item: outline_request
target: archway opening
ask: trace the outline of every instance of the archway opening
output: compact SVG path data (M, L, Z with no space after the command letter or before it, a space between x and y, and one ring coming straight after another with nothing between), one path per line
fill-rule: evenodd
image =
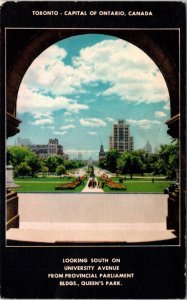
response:
M157 152L155 148L170 141L164 121L170 118L169 103L169 95L164 78L155 63L140 49L125 41L112 36L88 34L86 35L76 36L60 41L46 50L35 59L25 75L20 86L17 105L17 114L23 121L20 135L25 139L29 136L34 144L46 144L50 138L58 138L63 146L65 154L72 158L81 154L87 161L89 153L94 161L98 155L101 140L107 153L114 148L120 152L126 152L144 148L147 142L152 145L153 152ZM120 121L125 121L127 126L123 131L131 129L131 134L126 135L122 151L115 144L114 140L111 147L108 138L114 125ZM113 141L115 133L113 132Z

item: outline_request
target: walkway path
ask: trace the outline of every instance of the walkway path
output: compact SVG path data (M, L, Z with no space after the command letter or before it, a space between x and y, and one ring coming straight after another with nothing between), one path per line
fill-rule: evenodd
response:
M91 193L89 192L94 193L100 193L104 192L101 188L97 188L98 184L98 182L96 178L95 179L96 183L96 187L95 188L91 187L88 186L90 179L88 181L85 187L82 191L83 193L86 192L87 194L87 192Z

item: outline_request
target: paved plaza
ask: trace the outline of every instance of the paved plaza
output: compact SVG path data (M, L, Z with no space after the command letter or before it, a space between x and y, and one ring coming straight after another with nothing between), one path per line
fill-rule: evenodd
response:
M40 193L19 193L19 205L20 225L20 229L10 229L7 233L7 238L24 241L39 242L99 242L146 242L171 239L175 237L171 231L166 230L167 202L167 195L161 194L119 194L97 193L89 193L86 192L74 194L64 193L60 194Z

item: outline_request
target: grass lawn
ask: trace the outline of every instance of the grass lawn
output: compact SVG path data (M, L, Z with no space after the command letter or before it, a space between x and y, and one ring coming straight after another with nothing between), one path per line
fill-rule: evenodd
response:
M87 180L84 180L84 184L82 184L78 186L73 190L68 189L64 190L55 190L55 187L60 184L62 183L66 183L74 181L76 179L73 177L61 177L63 178L58 177L54 178L50 178L46 177L47 178L27 178L23 179L19 178L20 179L15 179L15 183L19 185L20 185L20 187L14 189L18 192L52 192L57 193L70 192L72 193L77 192L81 192L84 187L85 187Z
M154 183L153 184L150 180L149 182L147 181L143 182L132 180L133 181L127 180L123 183L123 184L126 189L125 191L121 191L123 192L127 192L134 193L132 192L139 193L147 192L154 193L163 193L165 187L166 187L171 183L173 182L169 181L161 181L163 182L158 181L154 181ZM106 192L119 192L116 190L112 190L108 187L105 185L103 189L105 193Z
M61 178L59 177L29 178L21 179L23 178L15 179L15 181L21 188L14 188L18 192L33 192L66 193L66 192L73 193L81 192L88 180L84 180L84 184L79 185L73 190L69 189L63 190L55 190L55 187L61 183L65 183L72 182L76 177L65 176ZM152 183L152 177L149 178L147 177L138 178L134 177L133 179L127 178L124 180L123 184L126 189L120 191L111 189L105 185L103 189L105 193L106 192L120 192L124 193L127 192L134 193L132 192L138 193L138 192L142 193L146 192L155 193L163 193L165 187L169 186L169 184L173 182L159 178L155 178L154 183ZM119 178L113 176L112 181L119 183Z
M165 181L163 182L169 181L164 178L166 177L157 177L151 176L153 177L148 176L150 177L146 176L145 178L145 176L133 177L131 180L131 178L126 176L126 181L125 179L124 182L128 181L132 182L130 181L152 181L152 178L154 178L154 181ZM112 180L115 182L119 183L119 177L112 177ZM122 176L123 179L125 176Z
M50 182L61 183L70 182L74 180L76 178L71 176L66 176L59 178L61 177L57 176L53 177L40 177L34 178L30 177L24 178L15 178L15 181L19 183L20 181L20 183L25 182Z

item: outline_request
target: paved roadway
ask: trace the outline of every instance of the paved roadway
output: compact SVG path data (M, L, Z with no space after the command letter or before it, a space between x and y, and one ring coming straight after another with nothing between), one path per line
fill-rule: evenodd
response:
M94 172L95 176L100 176L104 174L109 176L107 177L111 177L116 175L108 171L95 166L94 167ZM72 171L68 173L71 175L76 176L84 176L87 170L87 166L80 168Z

